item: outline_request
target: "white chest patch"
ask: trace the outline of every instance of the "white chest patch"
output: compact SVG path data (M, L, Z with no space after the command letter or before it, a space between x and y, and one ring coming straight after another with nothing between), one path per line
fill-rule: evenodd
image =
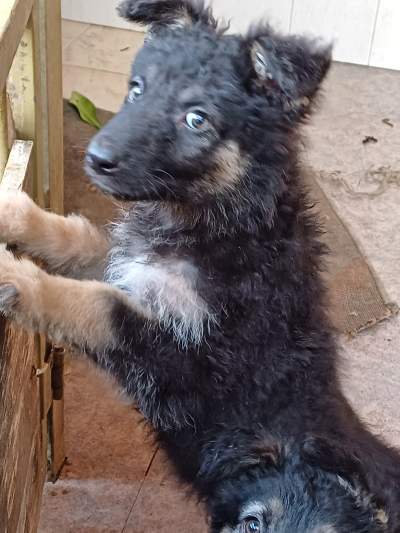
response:
M177 341L184 346L192 343L199 344L202 339L205 329L209 328L214 319L206 303L196 291L197 269L190 262L183 260L160 259L156 261L146 254L139 255L133 258L125 256L117 252L112 254L110 262L106 272L106 278L109 283L127 292L150 320L157 320L164 329L171 329Z

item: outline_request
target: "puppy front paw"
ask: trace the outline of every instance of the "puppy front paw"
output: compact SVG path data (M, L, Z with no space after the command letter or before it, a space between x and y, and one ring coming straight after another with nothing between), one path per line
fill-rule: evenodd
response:
M40 300L40 284L42 272L35 264L27 260L16 260L10 252L0 252L0 313L12 320L16 320L21 326L31 329L36 329L35 308Z
M35 211L39 209L30 197L26 193L18 191L16 192L5 191L0 193L0 242L14 243L25 242L29 241L29 231L33 228L36 221L32 219Z

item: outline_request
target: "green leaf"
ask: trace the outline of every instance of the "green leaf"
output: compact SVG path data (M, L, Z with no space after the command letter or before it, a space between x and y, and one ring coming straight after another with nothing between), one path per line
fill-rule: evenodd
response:
M69 103L76 108L82 120L92 126L98 129L101 129L101 124L97 116L97 111L95 105L86 97L78 92L73 91L70 98Z

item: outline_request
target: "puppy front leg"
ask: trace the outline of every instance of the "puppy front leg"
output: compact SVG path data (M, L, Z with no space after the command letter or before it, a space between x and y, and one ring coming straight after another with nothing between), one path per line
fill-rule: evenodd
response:
M93 281L80 281L51 275L42 270L29 260L17 260L9 252L1 252L0 257L0 312L23 327L37 332L44 333L57 344L72 344L84 349L99 353L118 346L122 340L119 336L118 326L114 321L114 313L116 306L124 305L127 311L137 315L139 323L143 323L145 318L138 306L137 310L123 292L104 283Z
M19 251L44 261L50 271L77 278L94 277L96 268L100 270L110 247L108 238L85 218L75 215L64 217L42 210L24 192L1 192L0 197L0 241L16 245Z

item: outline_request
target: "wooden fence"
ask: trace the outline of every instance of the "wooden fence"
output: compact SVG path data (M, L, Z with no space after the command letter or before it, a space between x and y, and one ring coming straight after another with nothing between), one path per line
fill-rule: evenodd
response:
M24 188L40 206L63 213L63 130L61 64L61 17L59 0L0 0L0 188ZM60 376L62 369L62 351L49 345L45 339L17 329L3 320L0 324L0 533L34 532L37 528L43 484L46 478L55 479L64 461L63 436L63 403Z

